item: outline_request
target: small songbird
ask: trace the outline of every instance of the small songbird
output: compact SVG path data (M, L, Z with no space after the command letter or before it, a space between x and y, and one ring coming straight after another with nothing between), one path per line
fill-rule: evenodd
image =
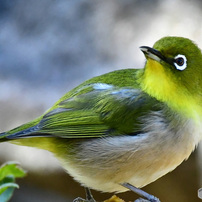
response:
M145 68L141 69L126 69L114 71L91 79L83 83L66 94L39 118L9 131L0 134L0 141L40 148L50 151L60 160L62 165L72 177L86 187L105 192L122 192L127 191L130 185L140 188L152 182L171 171L189 157L202 138L202 54L197 45L187 38L179 37L164 37L155 43L153 48L145 46L140 47L146 58ZM150 201L156 201L149 197Z

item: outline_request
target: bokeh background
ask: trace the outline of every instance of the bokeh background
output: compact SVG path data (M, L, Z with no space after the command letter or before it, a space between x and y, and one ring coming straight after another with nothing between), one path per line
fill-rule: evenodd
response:
M71 0L0 0L0 131L5 131L31 120L40 115L67 91L89 78L114 70L125 68L139 68L143 67L145 59L138 47L142 45L152 46L155 41L164 36L171 35L189 37L202 47L202 1L198 0L105 0L96 1L86 0L79 1ZM12 202L36 202L40 201L51 202L61 202L70 201L79 196L85 197L83 188L71 179L60 166L58 161L48 152L31 148L17 146L2 142L0 146L0 159L2 163L9 160L18 161L28 172L27 178L17 180L21 188L15 192ZM200 145L189 159L172 172L153 183L145 187L145 190L157 196L164 202L191 202L200 201L197 196L197 191L202 185L202 150ZM128 201L134 201L137 196L129 192L118 196ZM109 198L112 194L102 194L93 191L95 198L99 201Z

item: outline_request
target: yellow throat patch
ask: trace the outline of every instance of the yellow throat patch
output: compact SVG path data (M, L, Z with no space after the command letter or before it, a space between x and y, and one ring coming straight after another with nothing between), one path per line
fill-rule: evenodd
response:
M190 94L185 87L181 86L180 85L178 81L170 74L169 75L169 70L166 71L162 65L159 62L149 58L148 57L147 62L144 71L144 73L140 81L140 83L142 90L149 94L151 96L156 98L156 99L165 103L170 107L176 111L190 118L198 119L200 115L202 118L202 109L200 105L200 101L198 97L197 98Z

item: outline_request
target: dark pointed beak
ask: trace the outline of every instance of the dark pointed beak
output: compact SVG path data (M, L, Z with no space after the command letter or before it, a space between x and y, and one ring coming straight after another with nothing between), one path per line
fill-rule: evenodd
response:
M146 58L150 58L156 61L160 62L161 60L166 61L167 61L166 57L162 55L160 51L156 50L156 49L145 46L141 46L140 49L144 54L145 54Z

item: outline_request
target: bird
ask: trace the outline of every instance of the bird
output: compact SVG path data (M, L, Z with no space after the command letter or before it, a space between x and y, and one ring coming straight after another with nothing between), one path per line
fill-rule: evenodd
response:
M144 68L138 69L133 68L117 70L89 79L68 92L41 116L16 128L0 134L0 142L7 141L14 144L29 146L47 150L53 153L59 160L63 168L77 181L88 190L88 198L93 199L89 189L113 193L125 192L132 187L139 189L153 182L174 169L190 156L202 138L202 53L198 46L190 39L177 36L166 36L154 43L153 47L141 46L140 50L144 53L146 59ZM147 201L158 201L158 199L153 200L151 196Z

